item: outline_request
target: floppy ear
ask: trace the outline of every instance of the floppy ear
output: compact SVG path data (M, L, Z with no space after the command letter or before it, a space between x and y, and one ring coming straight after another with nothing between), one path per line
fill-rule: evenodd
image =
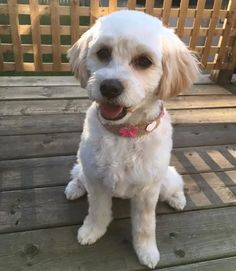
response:
M68 50L67 57L68 58L75 76L78 80L79 78L82 87L86 87L87 82L89 77L89 71L87 70L86 61L88 50L88 44L92 37L92 31L90 28L89 30L85 32L77 42Z
M177 95L191 85L197 77L199 73L198 62L195 56L189 51L184 43L170 30L166 29L166 35L164 35L162 46L162 51L163 55L162 58L162 62L163 74L160 82L158 88L158 97L163 100L165 100L169 98Z

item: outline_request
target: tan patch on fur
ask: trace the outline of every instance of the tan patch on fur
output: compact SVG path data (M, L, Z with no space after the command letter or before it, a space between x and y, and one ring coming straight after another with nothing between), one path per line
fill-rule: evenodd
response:
M159 84L158 91L158 97L163 100L165 100L169 98L177 95L188 87L193 83L197 76L199 72L198 67L197 60L194 56L180 40L177 44L171 44L171 42L164 38L163 47L163 58L162 63L163 71L163 75Z
M89 77L89 73L86 66L86 61L88 50L88 44L92 36L92 31L91 29L84 33L81 37L69 50L67 54L67 56L71 65L74 76L78 79L80 79L80 82L82 87L86 87L87 82Z

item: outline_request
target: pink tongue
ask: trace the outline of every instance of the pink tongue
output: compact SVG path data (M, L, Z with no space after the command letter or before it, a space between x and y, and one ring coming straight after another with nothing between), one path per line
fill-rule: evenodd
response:
M109 119L112 120L117 118L121 113L123 109L123 107L117 105L107 104L100 104L100 110L101 114L105 119Z

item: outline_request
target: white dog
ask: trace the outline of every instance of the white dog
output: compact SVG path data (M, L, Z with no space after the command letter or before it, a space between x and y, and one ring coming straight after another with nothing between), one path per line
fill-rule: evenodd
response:
M173 32L162 25L158 19L141 12L131 11L120 11L99 19L94 26L85 33L81 37L68 52L69 59L76 77L80 79L81 85L86 88L90 99L94 101L87 112L79 150L77 155L78 160L71 173L72 179L67 186L65 192L67 199L75 199L88 192L89 208L88 214L78 232L78 240L80 244L92 244L105 234L108 226L112 219L112 197L131 198L132 233L134 248L141 263L151 268L155 267L159 260L159 252L157 248L155 231L156 221L155 209L159 196L161 200L167 201L172 207L182 210L187 202L184 195L182 178L173 167L169 167L170 155L172 147L172 128L170 118L163 106L163 100L176 95L192 84L198 73L197 61Z

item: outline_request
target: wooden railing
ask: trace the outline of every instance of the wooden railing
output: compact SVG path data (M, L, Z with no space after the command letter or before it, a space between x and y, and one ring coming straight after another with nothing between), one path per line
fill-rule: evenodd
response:
M233 71L236 63L236 0L156 0L135 0L109 0L111 1L79 0L0 0L0 71L69 71L70 69L66 56L66 52L75 41L95 22L98 17L103 16L117 10L126 8L140 10L161 18L164 24L175 29L180 38L188 45L190 49L198 53L202 68L208 70L216 70Z

